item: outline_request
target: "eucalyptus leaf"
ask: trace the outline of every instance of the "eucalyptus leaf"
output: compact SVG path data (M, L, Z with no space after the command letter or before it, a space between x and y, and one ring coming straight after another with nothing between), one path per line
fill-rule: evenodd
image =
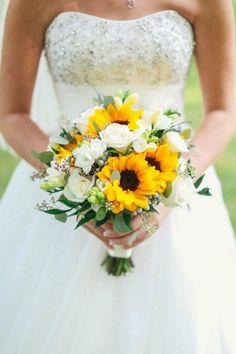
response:
M110 104L114 105L115 103L114 97L112 96L105 96L103 103L104 104L104 108L107 108L109 104Z
M46 164L48 164L53 160L54 154L53 152L47 151L39 153L34 150L32 150L32 155L36 158L42 162Z
M123 217L125 222L128 227L132 230L131 221L131 213L123 213Z
M55 217L58 221L65 223L67 220L67 216L68 218L67 214L63 213L64 214L56 214Z
M99 208L96 214L96 220L99 221L103 220L105 218L107 211L105 207L100 207L102 208Z
M132 228L128 226L124 218L124 214L123 213L119 213L115 215L113 219L113 226L114 230L118 233L126 233L133 230L132 229Z
M167 187L163 194L165 198L167 198L171 195L172 191L172 183L171 182L167 182Z
M111 214L112 214L109 210L106 214L105 218L100 221L96 220L95 227L99 227L100 226L110 219L111 218Z

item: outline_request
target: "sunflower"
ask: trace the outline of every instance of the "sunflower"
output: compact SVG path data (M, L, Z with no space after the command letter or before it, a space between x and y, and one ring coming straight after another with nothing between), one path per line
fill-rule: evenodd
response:
M79 143L81 143L83 139L83 136L80 134L75 134L72 141L64 146L65 149L69 151L71 151L75 149L77 146L78 148Z
M57 153L55 158L57 162L59 162L60 164L61 160L62 160L68 157L72 156L72 152L60 146L59 147L57 150Z
M102 181L107 183L104 192L106 195L108 201L112 203L112 210L114 213L118 213L126 209L132 212L139 208L148 208L148 196L156 194L156 184L157 172L153 166L149 166L147 162L142 154L131 154L126 156L113 157L109 158L107 163L97 175Z
M105 108L97 108L91 116L89 117L88 122L87 129L85 132L85 134L91 136L89 137L94 137L98 136L98 132L104 129L110 122L110 118L108 113Z
M111 104L108 105L107 110L110 119L110 123L116 123L126 125L128 126L130 130L135 130L139 128L137 122L141 117L143 113L143 109L133 110L132 107L133 103L132 102L128 102L123 104L118 108L115 106Z
M175 170L177 166L178 162L178 153L174 153L170 151L169 146L168 144L164 144L159 146L158 147L155 151L147 150L145 153L145 158L149 165L154 167L158 173L157 176L157 192L162 194L165 190L167 186L167 182L170 182L174 180L176 176L176 174Z
M143 114L143 109L133 110L132 108L133 102L127 102L118 107L110 103L106 108L99 108L94 111L93 115L90 116L88 122L86 134L92 137L97 136L99 131L104 129L108 124L115 123L126 125L128 126L130 130L135 130L139 128L137 122Z

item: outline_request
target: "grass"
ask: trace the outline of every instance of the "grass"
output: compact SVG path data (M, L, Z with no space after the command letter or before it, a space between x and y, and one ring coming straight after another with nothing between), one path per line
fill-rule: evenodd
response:
M216 163L216 168L222 183L225 201L229 211L234 228L236 231L236 160L235 156L236 148L236 134L231 142ZM190 70L185 93L185 114L188 120L193 122L193 126L196 128L200 123L200 119L202 115L201 95L195 62L193 60ZM6 152L0 151L0 196L3 194L12 173L19 159L10 155ZM236 13L236 0L233 1L235 13Z

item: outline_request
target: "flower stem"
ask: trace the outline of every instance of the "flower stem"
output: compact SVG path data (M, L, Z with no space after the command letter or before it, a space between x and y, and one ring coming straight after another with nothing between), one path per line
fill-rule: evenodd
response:
M109 275L117 276L126 275L126 273L131 272L133 271L131 270L135 267L133 261L131 257L127 258L113 257L108 254L107 254L105 258L101 264L101 266L104 266L106 271Z

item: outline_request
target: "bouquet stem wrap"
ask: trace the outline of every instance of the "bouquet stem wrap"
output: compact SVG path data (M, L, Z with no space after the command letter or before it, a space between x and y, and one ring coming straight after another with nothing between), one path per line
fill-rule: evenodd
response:
M134 268L134 264L131 257L133 250L133 248L125 249L120 245L114 245L114 249L108 249L107 247L107 255L101 265L105 267L106 271L108 274L112 274L114 276L119 276L124 275L128 272L132 272L132 268Z

